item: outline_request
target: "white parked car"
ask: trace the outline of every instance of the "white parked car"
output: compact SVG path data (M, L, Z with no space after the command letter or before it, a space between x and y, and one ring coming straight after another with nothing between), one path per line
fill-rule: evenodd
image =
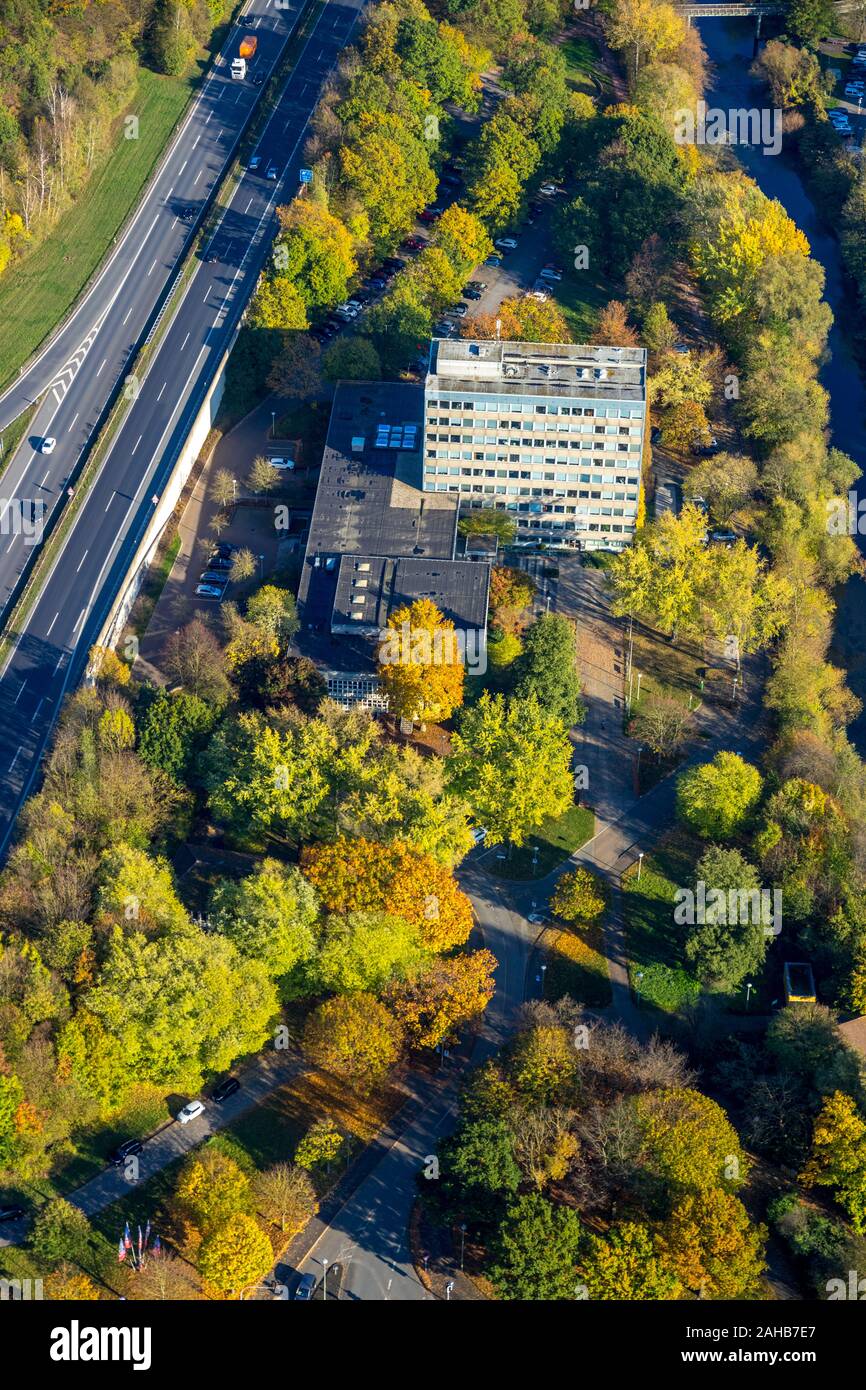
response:
M279 470L286 470L290 471L294 469L295 465L294 460L280 457L272 457L267 461L275 468Z
M177 1116L178 1122L184 1125L197 1118L204 1113L205 1108L204 1103L197 1099L190 1102L180 1110Z
M225 590L211 583L200 583L195 590L196 596L208 598L221 599Z
M477 845L481 844L486 840L488 832L485 827L473 827L471 831L472 838L476 846Z
M518 248L518 241L512 237L503 237L495 240L494 244L497 249L504 250L513 250Z
M53 453L55 449L57 440L53 437L44 437L41 442L40 447L40 452L45 455Z

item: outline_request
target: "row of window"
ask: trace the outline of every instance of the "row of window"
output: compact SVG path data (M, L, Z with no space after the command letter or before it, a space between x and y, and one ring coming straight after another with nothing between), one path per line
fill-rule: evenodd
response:
M446 398L428 398L425 403L428 410L433 408L471 411L475 413L498 414L508 411L509 415L521 414L557 416L641 419L644 413L642 406L630 407L617 403L605 406L572 406L555 403L541 403L530 401L518 401L511 398L502 401L479 399L470 400Z
M437 437L428 431L433 427L447 426L468 429L489 428L495 425L499 431L512 431L531 428L542 433L562 435L562 434L624 436L639 438L642 434L642 426L619 424L599 424L589 421L576 424L566 422L522 421L517 420L481 421L475 416L447 416L430 414L427 419L428 439ZM492 434L472 435L472 442L499 443L518 443L544 445L544 439L498 437Z
M577 474L572 471L555 471L477 468L472 469L441 465L434 466L428 465L425 470L425 487L433 480L429 475L435 474L461 478L478 477L518 480L556 482L570 484L582 483L636 485L640 475L635 471L632 477L627 471L609 474L590 472ZM615 466L611 461L610 468Z

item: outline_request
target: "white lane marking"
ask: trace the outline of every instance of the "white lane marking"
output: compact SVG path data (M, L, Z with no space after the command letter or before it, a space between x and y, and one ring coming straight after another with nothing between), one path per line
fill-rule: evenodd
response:
M36 708L34 711L31 722L35 723L38 717L40 711L45 701L44 697L40 698L40 699Z
M107 358L102 361L95 377L98 377L106 364Z
M79 417L80 412L76 412L74 417L68 428L67 432L71 432L76 422Z
M86 557L89 551L86 549L76 569L76 573L80 571Z
M160 400L165 389L167 383L163 383L163 384L157 397L157 402Z
M143 436L140 434L131 452L131 456L135 454Z
M122 324L125 325L131 315L133 307L131 305L122 321Z
M253 200L252 196L248 202L244 211L246 215L247 211L248 212Z
M170 231L171 229L172 231L174 227L178 224L179 218L175 217L171 225Z
M202 302L206 304L212 291L212 286L208 286L207 290Z
M23 692L25 688L26 684L26 677L21 683L18 693L15 698L14 704L17 704L18 700Z
M8 768L8 772L12 771L22 751L23 745L20 745L17 750Z
M59 610L55 615L51 622L48 628L46 633L46 637L49 636L59 616Z
M202 171L200 168L195 178L193 186L197 185L198 182L201 176Z
M208 114L205 120L204 124L207 125L209 122L213 113L212 112L208 112Z
M104 512L107 512L116 495L116 491L112 491L112 492L104 509Z
M54 669L53 676L55 676L68 653L65 651L63 651L60 656L56 665Z
M80 613L78 618L73 628L73 634L77 631L83 620L85 616L86 611L87 610L83 608Z
M199 142L200 138L200 134L199 134L193 143L192 147L194 150L197 146Z
M157 263L155 258L152 264L147 273L147 277L150 276Z
M40 487L44 487L45 483L50 475L50 468L44 476L39 485Z
M178 174L182 174L186 167L188 162L188 159L186 159L181 167Z
M182 351L185 347L187 342L190 336L190 335L189 331L186 336L182 345L181 349Z

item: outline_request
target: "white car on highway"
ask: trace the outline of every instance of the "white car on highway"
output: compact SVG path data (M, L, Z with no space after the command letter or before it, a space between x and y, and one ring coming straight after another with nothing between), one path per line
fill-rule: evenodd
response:
M53 453L55 449L57 440L53 437L45 437L41 440L40 449L40 453L47 455Z

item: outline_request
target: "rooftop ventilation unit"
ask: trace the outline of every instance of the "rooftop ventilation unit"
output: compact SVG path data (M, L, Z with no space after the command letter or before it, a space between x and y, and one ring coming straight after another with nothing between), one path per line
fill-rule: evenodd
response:
M358 454L363 452L365 444L365 438L362 434L357 436L353 436L351 442L351 452L354 454Z

